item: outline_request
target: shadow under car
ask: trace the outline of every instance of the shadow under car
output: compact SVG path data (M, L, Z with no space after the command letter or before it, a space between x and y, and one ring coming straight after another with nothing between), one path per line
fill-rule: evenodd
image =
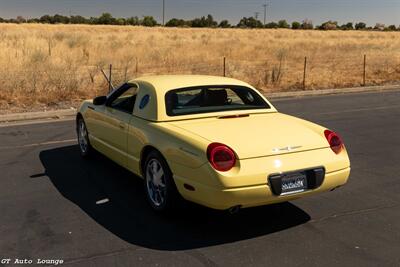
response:
M301 209L290 203L286 203L242 210L237 214L231 215L226 212L216 211L193 204L187 202L183 209L169 216L162 216L154 213L146 202L142 180L98 153L94 154L89 160L81 159L78 146L74 145L42 151L40 155L40 159L45 169L45 173L49 178L61 195L77 205L96 222L120 238L132 244L148 248L168 251L192 249L240 241L270 234L303 224L310 220L310 216ZM111 201L97 206L96 201L107 198Z

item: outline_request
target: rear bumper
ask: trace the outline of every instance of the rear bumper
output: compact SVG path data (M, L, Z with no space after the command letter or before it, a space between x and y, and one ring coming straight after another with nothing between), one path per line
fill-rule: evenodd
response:
M274 195L269 185L265 184L254 186L239 187L226 189L219 189L201 184L194 184L193 181L189 182L195 189L195 191L190 191L184 188L185 180L175 176L175 182L179 191L185 199L214 209L224 210L239 205L245 208L289 201L327 191L334 189L347 183L348 178L350 174L350 166L348 168L333 172L327 173L326 172L324 181L321 186L315 189L296 194L283 196L278 196Z

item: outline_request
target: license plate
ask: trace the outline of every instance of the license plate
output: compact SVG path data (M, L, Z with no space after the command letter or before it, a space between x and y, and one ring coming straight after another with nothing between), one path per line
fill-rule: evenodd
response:
M292 174L282 177L282 191L281 195L286 195L300 193L306 191L308 187L307 186L307 178L305 173L295 173L297 174Z

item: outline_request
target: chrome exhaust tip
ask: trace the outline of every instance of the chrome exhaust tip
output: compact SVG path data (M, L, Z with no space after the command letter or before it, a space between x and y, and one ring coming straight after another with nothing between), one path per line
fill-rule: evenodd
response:
M231 214L236 214L240 211L242 206L240 205L236 205L238 206L234 206L228 209L228 212Z

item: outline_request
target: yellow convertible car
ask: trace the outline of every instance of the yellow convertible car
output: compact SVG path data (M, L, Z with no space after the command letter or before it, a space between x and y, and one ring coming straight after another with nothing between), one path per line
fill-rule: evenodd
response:
M181 75L179 76L155 76L139 78L126 83L106 96L102 96L83 102L77 116L77 130L79 145L82 156L86 157L95 149L125 168L144 179L144 187L149 204L157 211L165 212L174 208L182 198L215 209L237 211L241 208L251 207L287 201L338 188L347 182L350 172L350 163L346 149L339 135L330 130L307 121L280 113L254 88L248 84L234 79L208 76Z

